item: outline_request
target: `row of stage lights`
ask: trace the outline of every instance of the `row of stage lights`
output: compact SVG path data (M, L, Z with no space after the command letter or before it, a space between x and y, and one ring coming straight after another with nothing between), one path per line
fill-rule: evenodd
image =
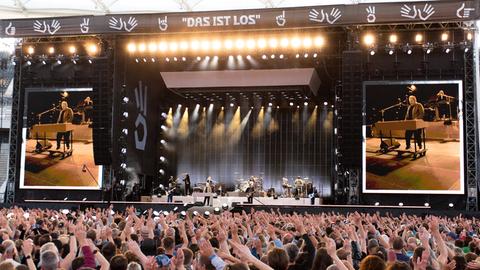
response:
M98 45L93 43L87 43L81 46L70 45L60 49L53 46L43 47L38 49L31 45L26 46L24 52L24 61L27 66L31 66L33 62L37 61L43 65L45 65L48 63L54 63L58 65L62 65L63 61L69 60L71 63L76 64L85 59L87 63L92 64L94 58L98 55L100 50ZM14 57L11 64L16 65L18 61L18 59Z
M389 34L387 43L384 47L385 51L388 55L393 55L397 49L399 49L410 56L413 52L413 49L420 47L425 52L423 53L429 54L433 51L435 47L440 47L444 53L449 53L455 48L455 44L451 40L449 32L443 32L440 36L440 42L425 41L424 35L420 33L415 34L413 42L407 42L403 44L399 44L399 38L397 34ZM378 49L378 45L382 42L377 42L377 38L375 34L371 33L366 33L362 39L363 43L367 48L370 55L375 55ZM473 38L473 34L470 32L466 32L465 40L457 44L464 52L468 52L471 47Z
M451 208L455 207L454 206L454 204L450 202L449 204L448 202L448 207ZM381 205L380 202L376 202L375 201L374 206L379 206ZM398 205L398 206L403 207L404 205L404 203L403 202L399 202ZM424 204L425 207L430 207L430 203L426 202Z
M323 36L317 36L313 37L309 36L296 36L291 38L285 37L281 38L275 37L254 39L256 38L245 39L241 38L233 39L227 39L223 40L217 39L213 40L207 39L200 40L196 39L179 41L142 42L138 43L131 42L127 44L127 51L132 54L143 54L148 53L153 54L157 53L168 54L174 54L180 52L187 52L191 53L200 52L219 52L217 53L233 51L252 51L266 49L272 49L270 50L291 48L296 49L305 49L305 50L322 48L325 44L325 40Z
M193 58L189 58L185 56L180 57L174 56L158 58L159 57L139 57L135 58L135 63L145 63L150 62L154 63L158 61L173 62L185 62L189 59L196 60L197 62L202 61L211 61L209 60L217 61L222 58L216 55L212 56L208 56L201 57L203 56L197 56ZM289 59L288 55L282 54L263 54L259 56L262 60L275 59ZM292 55L295 59L307 58L311 58L316 59L319 55L317 52L311 53L306 52L301 54L299 53ZM238 55L234 56L230 55L224 59L231 61L236 59L237 61L243 60L244 55ZM247 60L251 60L256 58L250 55L246 55L245 58Z

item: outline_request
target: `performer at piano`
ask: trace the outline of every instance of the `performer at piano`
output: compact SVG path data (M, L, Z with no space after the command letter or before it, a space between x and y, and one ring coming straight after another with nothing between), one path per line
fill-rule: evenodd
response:
M191 183L190 179L189 174L186 174L183 180L184 182L184 188L185 186L184 194L185 196L190 195L191 195L190 190Z
M424 108L422 104L418 103L416 97L414 96L410 96L408 97L409 105L406 113L405 120L408 120L423 119L424 115ZM416 129L418 130L405 130L406 149L410 149L410 141L413 134L416 143L421 150L422 146L421 129Z
M62 101L61 104L61 110L58 118L57 123L72 123L73 117L73 111L72 109L68 107L68 103L66 101ZM57 132L57 145L56 150L60 149L60 144L63 137L63 139L67 149L71 148L70 147L70 131L66 131L68 132Z

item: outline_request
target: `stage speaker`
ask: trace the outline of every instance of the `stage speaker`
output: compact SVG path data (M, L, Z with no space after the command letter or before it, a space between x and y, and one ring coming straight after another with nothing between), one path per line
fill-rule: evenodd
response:
M400 147L400 143L395 139L384 139L386 140L382 140L380 146L381 150L385 153L392 149L395 149Z

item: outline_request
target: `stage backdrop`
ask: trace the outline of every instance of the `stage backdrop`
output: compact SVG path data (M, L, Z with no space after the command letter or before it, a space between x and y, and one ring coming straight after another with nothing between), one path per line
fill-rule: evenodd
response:
M102 182L102 167L94 165L93 154L92 131L92 119L93 101L91 88L64 88L60 89L26 89L25 93L24 126L22 130L22 140L20 182L20 188L31 189L100 189ZM61 104L64 100L72 110L72 124L66 125L70 131L69 148L63 142L66 138L62 136L59 146L57 143L58 131L62 131L60 125L56 125L61 111Z
M364 82L364 117L363 134L364 138L363 147L363 193L417 193L440 194L463 194L464 190L462 92L462 81L377 81ZM408 115L408 119L415 118L418 125L424 126L424 134L420 128L417 134L406 130L404 125ZM410 109L409 104L415 98L420 105L415 105L415 109ZM415 155L407 151L415 151L415 147L420 151L427 151ZM415 135L420 135L421 144L416 143ZM411 133L410 148L407 148L409 133Z

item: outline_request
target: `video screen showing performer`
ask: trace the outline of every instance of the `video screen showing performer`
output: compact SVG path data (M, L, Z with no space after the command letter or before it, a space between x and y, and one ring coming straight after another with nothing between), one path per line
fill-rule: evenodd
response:
M93 108L92 89L88 88L73 88L71 89L27 89L25 99L25 116L26 122L22 132L23 139L22 148L22 158L20 180L20 188L71 189L99 189L101 185L101 166L94 165L93 148L92 113Z
M364 136L363 151L363 193L422 193L445 194L463 194L464 190L463 181L463 134L462 103L462 81L410 81L406 82L384 81L364 82L364 119L363 132Z

